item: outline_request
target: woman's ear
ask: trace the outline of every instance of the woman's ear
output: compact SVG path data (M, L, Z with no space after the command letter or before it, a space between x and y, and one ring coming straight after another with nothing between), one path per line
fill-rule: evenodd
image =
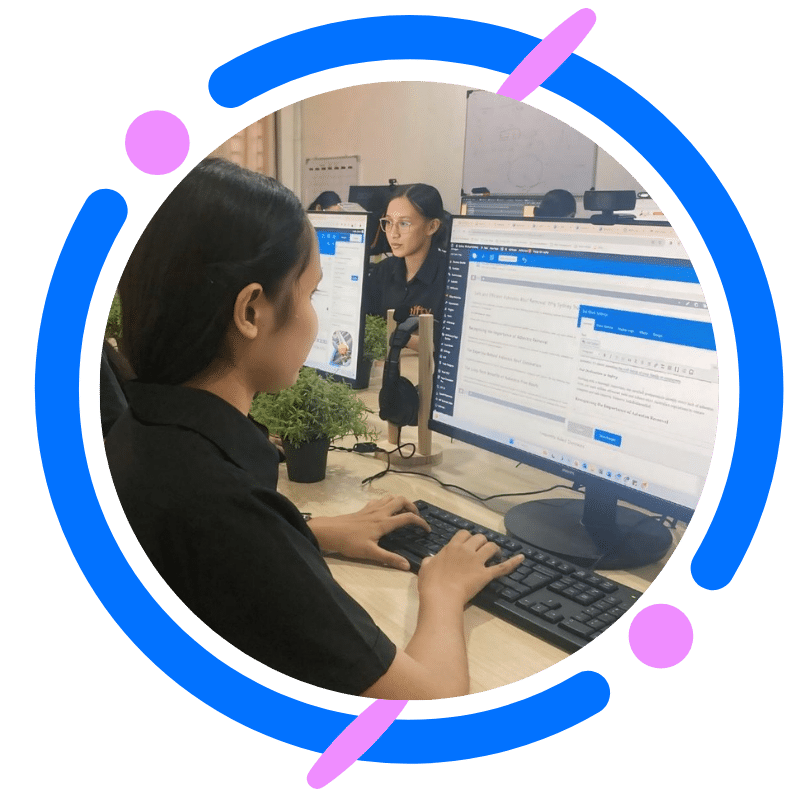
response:
M431 220L430 219L428 231L429 235L433 236L438 230L442 222L437 218L435 218Z
M268 325L267 317L271 309L271 305L267 302L261 285L257 283L251 283L244 287L237 295L234 306L232 322L241 335L246 339L251 340L257 338L259 326Z

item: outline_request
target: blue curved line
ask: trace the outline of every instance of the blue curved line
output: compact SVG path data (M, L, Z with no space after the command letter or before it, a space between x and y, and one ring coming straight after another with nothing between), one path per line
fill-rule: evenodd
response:
M740 375L739 413L734 453L726 485L711 524L691 564L694 581L708 590L721 588L731 581L746 553L760 519L772 481L780 438L783 404L782 353L777 321L764 271L750 235L730 197L701 155L666 117L624 83L574 53L541 85L592 113L628 141L665 178L695 222L717 267L733 320ZM287 81L337 66L393 58L426 59L464 63L510 73L540 40L525 34L478 22L437 17L400 16L339 22L296 33L243 54L214 71L208 85L213 99L222 106L235 107ZM378 33L391 23L394 41L404 41L403 52L392 52ZM290 54L299 52L306 55L300 63Z
M107 525L92 484L82 440L79 403L79 365L86 314L98 275L128 212L123 198L114 191L102 190L89 196L75 221L57 263L44 308L37 351L36 413L42 461L53 503L73 553L86 578L112 618L149 659L186 690L224 714L253 729L287 743L322 752L355 717L322 709L284 696L245 677L209 653L182 630L151 597L125 559ZM480 730L497 727L502 729L491 743L491 753L519 747L567 728L600 711L608 701L608 685L599 675L584 673L518 704L460 718L457 726L438 719L430 729L425 721L407 721L396 733L395 747L403 746L402 759L419 762L453 760L460 753L482 754ZM53 385L61 386L65 399L58 415L53 415L50 401ZM392 751L378 747L365 756L373 760L391 760ZM435 730L448 729L449 741L439 742ZM526 724L515 723L522 716Z
M547 88L573 101L617 131L665 178L690 215L702 236L720 277L731 314L738 357L740 389L737 432L729 474L715 516L691 564L692 577L702 587L713 591L729 584L744 557L758 525L772 483L780 439L783 408L783 372L781 343L775 310L764 270L752 239L734 203L709 165L680 131L654 107L619 80L586 61L580 72L602 73L603 92L593 91L593 80L577 80L568 62L552 76ZM636 98L636 115L630 113L630 95Z
M214 71L208 83L209 92L216 103L227 108L237 107L274 88L301 77L337 67L367 62L397 59L431 60L471 65L510 73L540 40L526 34L485 23L444 17L407 15L368 18L337 22L299 32L265 44L233 59ZM391 43L386 35L391 29ZM402 42L402 47L392 43Z
M501 752L546 738L569 728L600 712L607 705L610 695L609 684L596 672L584 671L539 694L500 708L467 716L422 720L396 720L381 737L359 760L408 763L463 760Z

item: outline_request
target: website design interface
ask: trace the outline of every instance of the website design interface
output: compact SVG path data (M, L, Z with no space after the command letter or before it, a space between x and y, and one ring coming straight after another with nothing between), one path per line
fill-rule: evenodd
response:
M312 301L318 317L319 327L317 336L305 364L319 370L355 379L359 356L362 298L366 241L367 215L325 214L310 213L309 217L317 233L323 277Z
M555 223L537 227L525 220L454 220L446 305L434 400L433 420L498 444L506 455L530 453L693 509L708 471L715 437L718 402L717 356L709 314L696 274L672 228Z

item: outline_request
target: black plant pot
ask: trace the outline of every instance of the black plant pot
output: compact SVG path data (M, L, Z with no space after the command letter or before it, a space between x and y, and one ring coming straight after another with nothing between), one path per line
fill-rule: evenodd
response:
M330 441L324 438L294 446L285 440L283 444L286 457L288 479L294 482L309 483L323 481L326 474L327 457Z
M355 380L352 384L353 388L357 390L369 388L372 365L373 361L363 356L358 363Z

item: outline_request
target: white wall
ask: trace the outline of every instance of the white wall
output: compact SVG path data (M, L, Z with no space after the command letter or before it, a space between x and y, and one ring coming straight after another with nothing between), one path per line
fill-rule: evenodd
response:
M384 184L393 177L400 183L424 182L436 186L442 195L446 209L454 213L459 212L464 152L467 87L439 83L397 82L352 87L308 98L297 105L300 112L293 117L300 128L281 138L285 144L294 139L296 164L301 171L306 159L358 155L361 159L361 185ZM638 182L609 155L598 149L595 189L642 189ZM301 185L292 186L300 195Z
M361 159L361 185L385 184L393 177L400 183L424 182L435 186L440 192L447 210L457 214L459 210L466 110L466 87L435 83L399 82L352 87L306 99L301 103L302 145L300 154L301 164L308 158L358 155Z

